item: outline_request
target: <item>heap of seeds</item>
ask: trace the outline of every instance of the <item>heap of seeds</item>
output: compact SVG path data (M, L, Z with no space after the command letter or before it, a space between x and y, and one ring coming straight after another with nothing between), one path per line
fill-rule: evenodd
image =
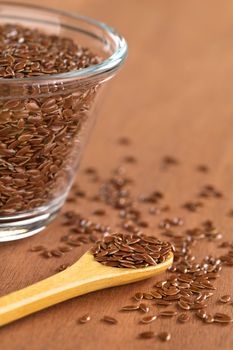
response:
M58 36L56 35L49 35L33 28L33 29L13 24L0 25L0 78L20 78L53 74L62 73L70 71L82 69L96 64L100 62L100 58L95 55L88 49L76 44L72 39Z
M57 199L65 193L74 172L74 166L78 160L77 153L79 144L84 133L86 123L89 119L89 112L91 108L96 94L97 86L80 86L75 90L70 91L69 86L64 87L62 83L50 84L34 84L31 89L22 90L19 98L14 97L15 91L11 84L6 81L1 92L0 107L0 209L0 214L5 215L31 209L43 205L49 205L51 201ZM47 34L37 30L16 25L6 24L0 26L0 80L10 79L21 78L34 77L60 73L82 69L100 62L100 58L94 55L89 49L79 46L71 39Z
M61 236L62 246L55 249L63 249L67 247L77 249L80 245L97 243L93 252L99 257L99 261L110 266L119 266L119 260L125 260L120 267L134 267L135 262L131 255L141 256L145 253L133 251L132 246L140 243L131 241L136 237L143 241L142 248L150 231L149 241L145 245L149 246L159 241L151 232L156 229L159 238L164 236L168 237L172 244L164 243L171 249L175 248L173 265L168 272L170 274L150 287L143 290L139 289L130 299L129 303L120 307L119 312L133 314L133 318L138 317L138 323L146 329L139 333L138 338L147 341L155 339L162 341L173 341L169 329L155 330L146 328L149 324L152 328L159 320L165 323L168 318L174 321L180 328L184 323L199 322L206 325L217 324L229 325L233 323L233 317L231 308L233 295L228 291L219 296L214 282L221 277L223 268L233 266L233 242L222 241L223 234L216 226L212 220L206 220L193 227L184 228L188 223L188 213L185 220L177 215L167 216L167 212L173 207L163 202L167 195L156 189L149 194L133 195L133 189L134 183L121 165L107 180L100 180L97 170L92 167L85 170L86 175L91 182L93 177L98 178L96 184L98 192L90 195L79 187L74 188L72 194L73 202L80 201L90 201L96 210L91 209L91 214L101 213L111 211L112 215L116 214L116 226L110 228L107 222L107 215L97 216L101 222L96 222L74 211L64 212L64 224L68 231L67 235ZM199 244L209 245L209 242L217 248L226 249L224 252L215 256L203 255L201 259L197 259L195 251ZM219 197L214 189L215 194L204 199L206 206L213 197ZM190 204L185 208L191 211L198 209ZM147 212L154 214L148 221L146 216ZM204 187L213 193L213 186ZM113 234L121 227L122 234ZM113 317L116 323L118 317L116 313ZM54 248L47 251L55 258L52 254ZM150 255L152 251L145 251ZM80 190L83 194L79 196Z
M172 247L170 243L161 241L152 236L149 236L141 234L128 234L117 233L104 237L103 240L97 242L95 246L91 250L96 260L107 266L122 268L142 268L155 265L164 262L171 252L172 251Z

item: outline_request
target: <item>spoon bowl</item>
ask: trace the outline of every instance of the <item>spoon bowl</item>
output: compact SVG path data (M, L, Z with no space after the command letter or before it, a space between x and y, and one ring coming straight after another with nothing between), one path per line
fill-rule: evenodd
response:
M69 299L98 290L130 283L149 278L166 270L173 262L173 254L170 253L164 262L156 265L138 269L110 267L97 262L94 257L90 252L86 252L77 262L65 270L30 286L0 298L0 326L4 325L33 313Z

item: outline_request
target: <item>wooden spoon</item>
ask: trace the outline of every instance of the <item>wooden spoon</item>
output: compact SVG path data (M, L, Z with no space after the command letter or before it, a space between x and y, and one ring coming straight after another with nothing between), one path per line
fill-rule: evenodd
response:
M139 269L108 267L96 261L91 253L87 252L74 264L65 270L35 284L0 298L0 327L13 321L71 298L94 291L102 289L134 282L148 278L165 271L168 267L172 265L174 254L170 253L166 261L157 265Z

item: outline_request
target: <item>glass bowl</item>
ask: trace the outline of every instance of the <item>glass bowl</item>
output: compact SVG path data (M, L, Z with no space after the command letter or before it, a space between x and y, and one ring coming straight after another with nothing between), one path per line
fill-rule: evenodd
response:
M0 25L8 23L18 24L62 37L71 38L82 46L87 47L93 52L102 58L101 63L80 70L76 70L64 73L9 79L0 79L0 242L14 240L27 237L41 231L55 216L64 203L70 188L84 148L87 137L96 115L96 106L102 91L102 87L106 81L113 77L124 61L127 54L127 45L124 39L110 27L95 20L80 15L37 6L5 1L0 1Z

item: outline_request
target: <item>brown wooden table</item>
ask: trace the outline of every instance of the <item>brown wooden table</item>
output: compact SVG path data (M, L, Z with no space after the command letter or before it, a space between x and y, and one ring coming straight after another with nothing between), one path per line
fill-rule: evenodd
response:
M127 166L129 173L135 180L138 193L145 193L158 189L166 193L166 201L172 205L172 214L184 217L187 227L195 226L207 218L213 219L224 235L224 239L232 239L233 219L225 215L233 205L233 136L233 41L233 5L231 1L209 0L204 1L130 0L125 1L89 0L71 1L43 0L39 3L82 13L106 22L117 28L127 38L129 45L129 57L124 69L112 83L87 149L78 176L79 183L91 194L92 188L83 175L82 169L88 165L97 167L102 177L107 177L125 153L137 156L138 164ZM130 298L137 290L147 290L160 277L148 281L98 292L71 300L14 323L0 330L0 346L2 350L77 349L81 350L124 349L129 350L146 349L217 349L228 350L233 348L232 326L204 325L194 320L187 324L179 325L173 320L157 321L147 329L171 330L173 340L162 345L158 340L140 341L136 335L143 330L138 321L138 315L117 313L120 307L130 302ZM2 244L0 248L0 290L1 296L31 284L53 274L61 263L74 261L85 251L85 247L74 250L61 259L43 259L37 254L29 252L30 247L39 244L56 245L65 229L59 218L43 232L32 238L8 244ZM181 204L194 196L201 186L207 183L212 183L222 190L225 195L223 200L209 201L199 213L190 214L181 209ZM222 306L216 306L216 298L224 294L233 294L232 269L226 268L217 283L218 289L213 304L221 311ZM175 155L180 161L180 165L166 172L160 170L160 159L167 154ZM82 199L74 208L88 217L96 205ZM110 326L103 324L99 320L104 314L118 316L119 326ZM133 143L127 149L116 144L116 139L121 136L129 136ZM215 253L216 243L198 247L196 254ZM85 325L77 325L77 319L86 312L92 313L93 321ZM208 164L211 170L209 174L198 173L195 169L199 163ZM156 233L160 217L150 217L151 232ZM115 216L108 208L108 216L102 219L104 223L114 224ZM233 308L229 305L229 313L233 316ZM66 208L73 208L70 203Z

